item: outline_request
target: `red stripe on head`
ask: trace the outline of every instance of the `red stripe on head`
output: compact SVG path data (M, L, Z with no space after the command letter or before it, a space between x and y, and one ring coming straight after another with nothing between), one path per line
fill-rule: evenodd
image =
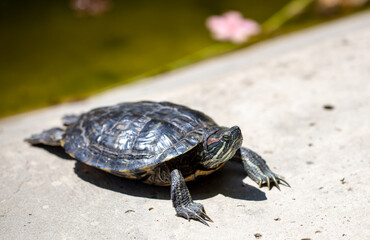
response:
M212 137L208 138L207 142L207 146L208 146L213 143L216 142L217 142L221 139L219 138L210 138Z

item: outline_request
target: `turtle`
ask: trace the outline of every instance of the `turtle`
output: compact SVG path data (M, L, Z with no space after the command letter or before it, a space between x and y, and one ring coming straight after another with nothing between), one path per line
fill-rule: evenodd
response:
M70 156L88 165L121 177L139 180L145 183L163 186L170 186L171 199L177 215L184 218L197 220L208 226L207 222L212 222L211 218L207 215L203 205L193 201L186 183L219 170L228 160L233 159L242 163L247 175L261 187L266 185L269 190L275 185L280 191L279 184L289 186L282 176L272 172L262 157L250 149L242 147L243 137L240 129L237 125L230 128L220 126L211 118L202 112L180 105L169 102L140 101L122 103L111 106L96 108L80 115L67 115L63 117L64 128L56 127L31 136L24 140L33 145L40 144L63 147Z

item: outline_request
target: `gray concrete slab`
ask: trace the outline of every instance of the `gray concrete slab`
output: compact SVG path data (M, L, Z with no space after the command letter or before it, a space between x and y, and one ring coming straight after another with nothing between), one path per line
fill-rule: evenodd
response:
M368 185L370 168L370 104L370 12L364 13L259 44L253 47L197 64L180 70L154 77L149 81L111 90L81 102L56 106L0 120L0 239L254 239L260 234L260 239L370 239L370 224L368 220L370 213L370 189ZM286 177L292 186L281 191L260 189L244 175L243 170L232 162L216 173L188 186L194 199L203 204L214 223L207 227L196 221L189 222L176 216L169 199L169 189L149 186L141 183L118 178L86 166L71 159L60 149L31 147L23 142L23 138L47 128L60 125L60 117L67 113L78 113L97 106L113 104L122 101L133 101L142 99L174 101L203 111L225 126L239 125L244 133L244 144L264 156L274 171ZM332 110L324 109L325 105L333 106Z

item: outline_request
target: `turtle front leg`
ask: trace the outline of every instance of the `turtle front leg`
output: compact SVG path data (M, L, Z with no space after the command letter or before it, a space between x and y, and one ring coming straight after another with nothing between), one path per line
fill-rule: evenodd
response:
M176 169L171 172L171 199L178 216L184 217L190 221L190 219L194 219L199 221L208 226L207 221L213 222L206 214L204 208L202 204L193 202L189 191L186 185L184 178L179 170Z
M270 190L272 186L271 184L275 185L280 191L279 183L280 185L282 181L286 186L291 187L284 179L284 178L273 172L270 169L263 158L256 153L249 149L242 147L240 149L240 155L237 157L241 159L245 170L250 178L259 185L260 189L263 185L267 185L268 189Z

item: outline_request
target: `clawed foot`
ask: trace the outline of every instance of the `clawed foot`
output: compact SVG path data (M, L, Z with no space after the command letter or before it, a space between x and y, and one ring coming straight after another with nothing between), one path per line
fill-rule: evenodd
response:
M177 215L185 218L189 220L190 222L190 219L194 219L199 221L208 226L209 226L207 222L205 221L213 222L206 214L206 213L202 204L193 202L185 206L184 205L180 206L177 206L176 209Z
M257 182L260 188L263 186L267 186L270 191L273 186L274 186L280 190L279 184L285 183L283 185L290 187L290 186L286 180L282 177L274 173L269 169L263 169L265 170L256 176L255 177L254 181Z
M284 183L284 185L290 187L290 185L286 182L284 178L272 172L266 163L264 159L256 153L249 149L245 148L241 148L241 157L245 170L250 178L258 184L260 188L266 184L269 190L270 190L272 186L276 186L280 190L279 184Z
M185 182L184 178L179 170L176 169L171 172L171 197L173 204L178 216L184 217L190 221L190 219L194 219L199 221L208 226L210 225L205 221L214 222L207 216L202 204L193 202L190 194Z

